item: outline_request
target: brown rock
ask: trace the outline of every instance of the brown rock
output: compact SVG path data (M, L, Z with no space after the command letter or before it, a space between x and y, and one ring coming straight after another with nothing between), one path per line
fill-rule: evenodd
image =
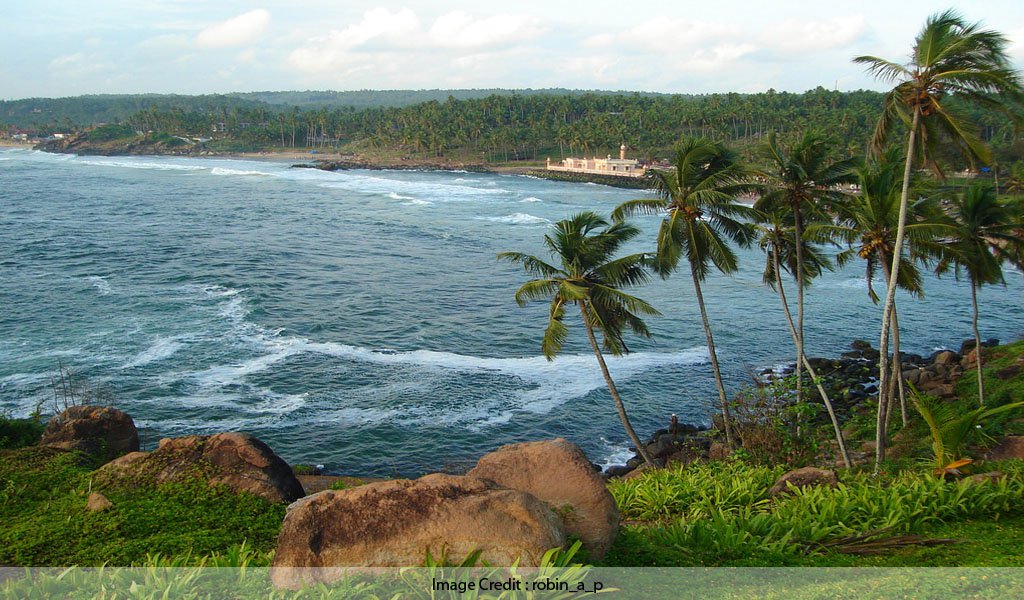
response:
M151 453L138 452L126 455L102 467L98 473L99 481L110 484L145 484L154 485L172 481L185 481L200 475L212 485L223 485L235 492L248 492L274 502L293 501L305 495L302 487L289 466L264 443L251 435L243 433L223 433L210 436L192 436L161 440L158 449Z
M501 488L492 482L472 477L432 474L417 480L396 480L380 482L340 491L328 490L302 499L289 507L279 536L270 576L275 586L296 589L305 584L335 581L344 575L345 567L378 567L415 566L423 563L428 551L435 557L446 556L448 561L458 562L474 551L481 551L480 560L496 566L510 565L519 558L522 566L536 566L547 549L565 545L565 535L559 518L543 503L525 492Z
M966 479L969 481L975 483L992 483L997 482L1005 476L1004 472L996 471L972 475Z
M1020 375L1023 370L1024 372L1024 364L1016 363L996 372L995 377L1000 380L1007 380L1015 378Z
M557 514L562 517L567 534L578 536L592 557L600 560L611 546L617 533L620 518L618 508L603 479L594 469L584 453L576 444L559 438L549 441L531 442L508 445L482 457L466 476L490 480L501 486L526 492L544 502Z
M710 446L708 453L708 459L712 461L718 461L725 460L732 456L732 451L727 444L720 442L713 442Z
M964 369L972 369L976 366L977 362L977 349L973 349L968 352L964 354L960 362L960 366Z
M102 494L95 492L89 494L86 507L89 511L94 512L103 511L112 508L113 506L112 502Z
M994 447L987 453L986 458L990 460L1000 460L1013 459L1024 460L1024 436L1006 436Z
M106 461L139 450L139 440L137 430L130 416L122 411L109 407L85 406L72 406L59 415L52 417L43 432L40 445L63 449L81 451Z
M769 495L773 497L790 492L792 488L801 488L811 486L822 486L837 487L838 479L835 472L831 470L820 469L813 467L805 467L784 474L773 486L769 491Z
M952 351L943 351L937 354L933 362L934 365L951 366L959 361L960 358L958 354Z

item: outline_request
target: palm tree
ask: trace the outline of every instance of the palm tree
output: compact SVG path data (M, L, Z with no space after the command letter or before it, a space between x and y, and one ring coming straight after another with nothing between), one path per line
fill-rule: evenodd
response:
M640 315L656 315L661 314L645 301L623 292L621 288L637 286L648 281L646 266L649 258L644 254L634 254L615 259L611 258L622 245L638 235L640 230L625 222L610 224L595 213L587 211L555 223L551 234L545 235L545 245L562 266L556 267L534 256L516 252L501 253L498 257L523 266L527 272L540 277L523 284L517 291L515 297L518 304L524 306L533 300L550 299L549 319L541 347L546 358L551 361L561 349L568 333L564 320L566 305L577 305L590 343L626 433L647 464L653 466L653 462L630 423L624 406L597 342L595 331L602 333L603 349L617 356L629 351L622 337L626 328L644 337L651 336Z
M855 256L865 260L865 276L869 297L876 305L880 300L873 287L873 280L880 270L887 283L895 254L895 239L900 208L901 186L899 148L891 147L878 159L857 170L860 194L841 206L839 234L851 247L837 255L837 262L844 264ZM908 223L905 228L909 249L899 257L900 270L897 286L914 296L923 296L923 281L916 261L936 256L942 252L936 238L948 233L948 220L932 197L921 197L907 206ZM893 393L898 388L902 421L905 426L908 421L906 397L900 362L900 336L896 305L894 301L891 316L893 351L892 378L898 384L885 390L879 389L879 418L876 443L884 446ZM879 351L887 354L888 348Z
M752 243L754 235L750 224L739 219L753 216L752 210L735 202L735 194L743 189L742 178L746 175L733 152L720 143L704 138L687 138L676 147L670 171L653 170L652 183L658 194L658 198L627 201L616 208L611 217L617 221L635 214L665 214L657 238L657 251L652 262L653 270L665 279L677 269L680 260L684 255L688 263L705 333L712 368L722 411L727 444L732 445L733 438L729 408L701 286L706 279L712 265L724 274L737 270L737 257L726 240L731 240L745 247Z
M1005 285L1001 264L1008 262L1024 269L1024 235L1020 232L1024 224L1024 218L1018 208L998 200L994 188L986 183L975 183L959 195L952 205L950 213L955 223L952 233L947 241L950 251L937 267L937 271L941 273L953 267L958 280L961 272L965 272L971 284L973 313L972 326L975 339L975 349L978 383L979 405L985 404L982 364L981 339L978 323L979 311L977 295L983 285L1001 283Z
M797 267L793 235L786 223L792 220L783 208L770 213L762 213L757 229L760 233L759 245L766 255L766 261L763 279L764 283L776 291L780 299L790 333L795 345L799 347L799 337L786 296L782 276L783 271L795 274ZM801 252L804 282L808 282L819 276L826 269L831 269L831 264L812 242L821 241L831 241L828 235L823 239L805 235L802 241L804 247ZM801 356L801 361L817 388L833 425L840 454L847 469L852 465L839 422L829 397L812 365L805 356Z
M928 18L917 37L908 63L904 65L873 56L854 57L854 62L865 64L874 76L896 85L885 97L882 114L876 127L870 147L876 155L883 150L897 121L909 126L897 231L893 246L893 258L902 256L911 175L915 161L925 164L941 175L941 171L935 161L939 144L945 139L970 159L979 158L988 162L989 152L977 135L973 133L963 113L944 101L950 94L966 101L1001 110L1014 117L1012 108L1020 103L1022 95L1021 82L1007 55L1007 39L999 33L980 29L979 24L968 24L956 11L949 10ZM888 384L887 353L889 330L900 266L898 260L891 265L881 326L880 345L880 390L885 390ZM876 467L884 458L884 444L876 448Z
M830 157L831 143L816 132L808 132L787 149L780 145L774 132L769 135L764 151L771 164L770 169L758 173L767 183L762 186L762 195L754 207L765 214L785 209L791 215L793 222L794 272L797 284L796 352L797 398L802 398L802 370L805 357L804 342L804 293L807 283L804 261L804 228L813 220L832 220L827 210L846 197L840 186L854 180L853 170L857 162L853 159L834 160Z

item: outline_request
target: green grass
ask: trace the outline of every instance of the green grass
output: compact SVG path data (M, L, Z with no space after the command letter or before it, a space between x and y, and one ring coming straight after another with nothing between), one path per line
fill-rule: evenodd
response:
M996 373L1020 361L1024 355L1024 340L985 350L983 356L983 366L986 400L986 405L994 407L1016 401L1024 400L1024 373L1002 380L996 377ZM965 372L956 385L957 397L967 406L972 408L978 406L977 372L975 368ZM1003 433L1024 434L1024 423L1019 421L1023 415L1018 413L1005 416L997 421L991 431L995 433Z
M615 481L609 486L627 520L631 520L602 564L606 566L787 566L847 564L847 557L824 548L838 540L874 532L876 539L907 534L923 535L933 528L975 522L979 526L965 533L984 536L982 525L993 524L1008 516L1017 537L1024 537L1019 517L1024 510L1024 462L1010 461L994 465L1008 475L998 483L945 482L924 471L906 471L875 477L868 473L844 472L839 488L809 488L774 499L768 496L769 488L782 469L746 465L740 462L699 465L650 472L634 479ZM978 564L977 554L960 556L952 555L945 565ZM895 559L894 565L917 565Z
M200 557L217 552L228 552L244 542L257 553L266 553L273 549L285 509L285 504L275 504L249 494L234 494L222 488L209 486L199 479L183 484L167 484L155 488L131 487L96 490L93 486L92 469L96 466L84 455L37 447L0 451L0 521L5 525L0 531L0 564L25 566L44 565L127 565L144 563L148 554ZM90 490L103 492L114 505L112 510L89 512L85 506Z

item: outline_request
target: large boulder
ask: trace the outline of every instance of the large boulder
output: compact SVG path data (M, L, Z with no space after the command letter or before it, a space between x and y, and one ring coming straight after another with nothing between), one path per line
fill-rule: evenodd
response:
M1006 436L994 447L987 453L986 458L990 460L1002 460L1013 459L1024 460L1024 436Z
M102 467L98 474L99 481L109 484L158 484L174 481L185 481L198 476L207 480L210 485L223 485L235 492L248 492L275 502L290 502L302 497L305 492L289 466L264 443L251 435L243 433L222 433L210 436L192 436L161 440L158 449L150 453L138 452L130 453Z
M502 488L492 482L474 477L433 474L414 480L396 480L373 483L345 490L328 490L306 497L290 506L282 524L270 575L275 586L292 589L318 582L329 583L342 577L347 568L413 566L422 564L428 551L435 557L446 556L449 561L459 562L474 551L481 551L480 560L495 566L512 565L518 558L521 566L537 566L546 550L565 545L565 534L559 519L544 503L525 492Z
M548 441L530 442L508 445L482 457L467 476L490 480L501 486L526 492L543 501L562 518L568 534L578 536L592 558L600 559L607 552L616 536L620 519L619 510L602 477L594 469L584 453L577 445L561 438Z
M801 488L813 486L825 486L834 487L838 485L838 479L835 471L810 467L804 467L786 473L778 480L769 491L769 496L774 497L789 493L795 488Z
M131 417L126 413L111 407L85 406L73 406L50 419L45 428L39 445L69 450L81 451L105 461L139 450L139 439L137 430Z

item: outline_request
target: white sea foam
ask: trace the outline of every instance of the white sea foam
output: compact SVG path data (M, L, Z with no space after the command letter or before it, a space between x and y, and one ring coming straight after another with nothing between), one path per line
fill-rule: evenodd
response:
M497 217L478 217L477 220L484 220L497 223L516 225L531 225L548 224L552 222L547 219L525 213L513 213L513 214Z
M85 279L88 281L98 290L101 295L108 295L112 293L113 289L107 279L101 276L90 276Z
M242 170L219 167L215 167L210 171L212 175L225 176L225 175L232 176L271 176L274 174L256 170Z
M118 160L93 158L76 161L78 164L123 168L165 171L200 171L209 169L209 166L174 163L172 162L150 162L131 160Z
M598 463L603 469L616 465L623 465L636 454L626 445L618 445L613 443L604 437L599 437L603 447L603 453L604 457L602 461Z
M205 388L216 388L242 383L248 376L268 370L291 357L302 355L320 355L353 362L407 367L412 370L408 378L419 381L431 381L443 372L469 375L489 374L510 379L506 393L485 399L464 401L456 408L431 402L431 394L421 394L429 400L402 407L403 421L412 423L419 422L469 426L475 428L491 426L507 422L518 412L545 414L568 401L581 397L606 385L591 354L564 355L551 362L541 356L514 358L491 358L428 350L394 352L329 342L315 342L302 338L261 331L243 338L263 354L232 364L212 366L202 371L184 374ZM626 381L652 369L706 362L707 350L701 347L681 352L669 353L636 352L622 357L608 357L609 368L617 380ZM380 390L383 398L398 396L397 390Z
M533 197L532 196L524 199L519 202L526 203L537 203L544 202L541 198Z
M146 365L169 358L185 346L183 342L185 336L175 336L158 338L145 350L136 355L132 360L125 364L122 368L132 368Z
M399 194L395 192L389 192L387 197L397 200L412 200L416 198L409 196L404 196Z
M334 172L331 178L320 181L319 185L325 188L346 190L355 192L388 195L392 193L403 195L412 195L421 199L426 198L432 201L455 202L477 201L484 197L491 197L499 195L510 195L511 191L500 188L487 188L449 183L441 183L422 179L412 180L357 174L349 172L342 173Z

